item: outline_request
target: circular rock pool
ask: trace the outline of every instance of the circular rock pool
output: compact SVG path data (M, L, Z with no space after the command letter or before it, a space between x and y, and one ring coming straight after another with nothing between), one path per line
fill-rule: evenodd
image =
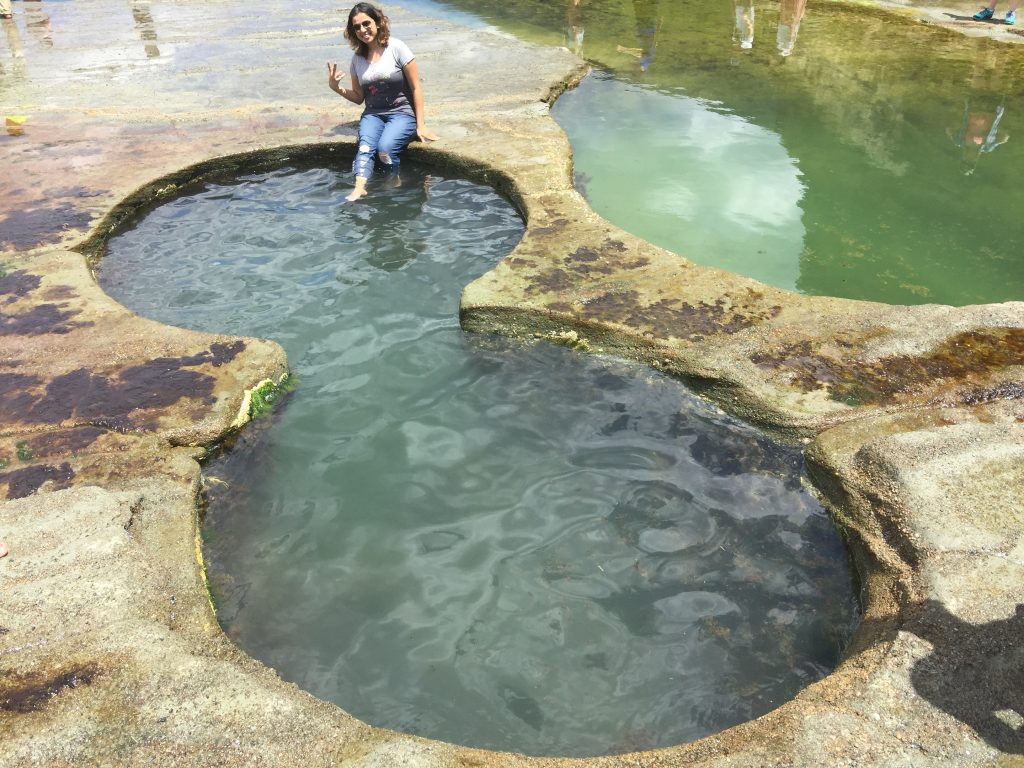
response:
M408 165L399 180L375 179L370 196L355 204L343 202L351 177L335 168L294 166L204 184L146 213L131 230L112 238L97 274L107 292L144 316L197 329L272 338L284 345L296 377L295 389L271 417L248 428L204 467L210 491L204 536L211 585L223 628L240 646L298 684L372 724L472 746L536 754L595 755L666 746L708 734L765 713L834 668L858 618L848 559L833 524L801 483L802 457L691 395L678 382L641 367L540 342L530 344L463 333L457 322L460 290L516 246L524 227L513 207L487 187Z

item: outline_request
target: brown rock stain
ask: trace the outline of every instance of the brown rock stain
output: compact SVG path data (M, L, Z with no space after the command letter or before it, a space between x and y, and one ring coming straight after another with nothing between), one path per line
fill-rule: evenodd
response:
M66 304L45 303L36 305L21 313L0 316L0 336L9 336L20 335L29 336L51 334L66 334L77 328L94 326L93 321L72 321L71 319L82 312L77 309L64 309Z
M82 427L60 432L49 432L29 438L27 442L29 448L34 456L39 459L45 459L51 456L74 455L87 448L107 432L103 428L91 426Z
M601 252L596 249L582 246L564 258L564 263L569 264L573 262L594 262L600 258Z
M96 665L84 665L59 672L53 675L39 673L23 675L8 671L0 675L0 710L21 714L25 714L40 711L55 697L80 686L92 684L100 674Z
M524 290L527 295L543 294L549 292L556 293L569 290L577 285L579 281L577 277L561 269L553 269L534 276Z
M91 219L90 214L69 203L63 203L58 205L42 205L21 210L8 212L6 216L0 220L0 230L5 233L4 239L0 241L0 246L8 244L19 250L25 250L41 245L58 242L68 229L87 229Z
M41 384L41 379L35 376L16 373L0 373L0 421L6 421L17 422L32 402L33 397L30 393L31 389Z
M808 341L786 345L775 351L756 355L751 359L759 367L784 371L790 378L790 383L808 392L826 388L831 399L854 405L867 405L901 400L933 388L937 381L956 382L984 381L993 371L1024 363L1024 328L988 328L969 331L951 336L928 355L897 355L870 360L847 357L840 359L823 353ZM1021 385L1006 384L973 390L963 395L965 404L1021 396ZM843 346L852 350L859 346L848 340Z
M24 297L39 287L42 279L21 269L13 272L0 276L0 296L8 297L4 303L10 303L18 297Z
M616 293L610 293L587 302L581 314L589 319L619 323L643 329L663 338L671 337L698 340L710 335L731 334L767 321L777 316L782 311L780 306L747 308L719 299L712 304L703 302L692 304L676 299L665 299L646 305L641 304L638 291L624 291Z
M48 288L43 292L42 297L44 300L53 302L62 301L66 301L78 297L77 293L71 286L63 285L56 285Z
M556 218L547 225L531 228L529 232L530 236L548 236L558 234L565 230L570 223L569 219L563 218Z
M965 405L979 405L997 400L1004 400L1015 399L1024 400L1024 383L1018 382L1005 382L995 386L981 388L962 393L960 397L960 402Z
M63 489L70 486L75 473L67 461L58 466L43 464L38 464L21 468L10 472L0 472L0 487L7 486L6 499L15 499L27 497L49 482L53 481L53 490Z
M81 368L53 378L41 391L39 378L15 374L0 374L0 420L12 423L55 424L70 420L121 431L156 428L156 416L144 421L131 417L132 411L143 410L152 412L168 407L182 399L191 399L208 406L215 402L213 392L216 381L213 376L189 368L205 365L219 367L233 360L245 347L245 342L237 341L230 344L216 343L204 352L186 357L160 358L123 369L108 377Z
M45 297L50 303L41 303L33 305L23 312L6 312L0 315L0 336L22 335L65 334L78 327L88 327L93 325L92 321L80 322L70 320L82 311L77 309L66 309L67 303L52 303L57 300L71 298L75 294L68 286L55 286L45 291ZM38 290L43 279L22 269L4 275L0 269L0 304L10 305Z
M622 271L635 269L647 266L650 262L648 258L641 256L629 261L622 259L628 248L621 240L607 239L599 247L580 246L560 260L562 265L535 275L525 290L527 295L534 295L549 291L560 292L576 287L580 279L601 276L610 276ZM534 263L518 258L508 260L511 266L535 266Z

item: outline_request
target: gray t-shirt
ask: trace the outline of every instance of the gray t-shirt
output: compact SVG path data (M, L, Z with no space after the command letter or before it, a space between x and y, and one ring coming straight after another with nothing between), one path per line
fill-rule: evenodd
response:
M398 39L391 37L379 60L371 64L363 57L357 54L353 56L350 67L350 73L357 77L363 91L365 108L363 114L385 114L400 113L415 114L403 69L415 57L407 45Z

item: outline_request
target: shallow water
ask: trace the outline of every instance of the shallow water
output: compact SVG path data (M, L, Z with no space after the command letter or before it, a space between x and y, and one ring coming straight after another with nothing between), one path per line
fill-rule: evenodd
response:
M356 205L339 202L351 184L347 173L315 169L283 169L206 187L151 211L134 229L113 239L98 275L110 294L148 317L197 328L265 336L283 343L299 381L283 409L243 432L235 446L205 467L210 490L204 534L211 585L224 629L242 647L303 687L371 723L464 744L539 754L589 755L668 745L713 732L770 710L834 668L857 617L844 547L821 507L800 487L801 456L727 417L656 372L542 343L528 345L459 331L456 308L461 287L514 247L524 228L509 205L487 188L408 167L397 189L376 178L372 196Z
M568 47L599 66L591 77L556 102L552 113L571 138L578 186L598 213L623 228L698 263L717 266L804 293L912 304L932 302L960 305L1024 299L1024 262L1018 257L1024 236L1020 171L1024 164L1024 45L1007 45L935 28L861 5L740 1L708 4L697 0L570 0L561 4L528 0L453 0L447 4L521 37Z

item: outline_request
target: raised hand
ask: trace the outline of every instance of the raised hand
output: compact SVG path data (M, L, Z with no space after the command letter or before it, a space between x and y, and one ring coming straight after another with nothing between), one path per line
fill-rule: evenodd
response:
M339 72L337 65L333 62L328 62L327 65L329 78L328 83L329 87L336 92L340 92L340 86L341 80L346 76L344 71Z

